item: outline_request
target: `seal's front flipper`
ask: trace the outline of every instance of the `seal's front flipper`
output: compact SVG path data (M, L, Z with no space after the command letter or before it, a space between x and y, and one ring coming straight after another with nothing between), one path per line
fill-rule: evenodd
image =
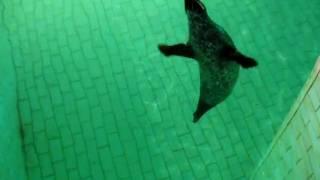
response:
M246 56L237 51L235 48L231 47L226 47L221 51L221 55L229 60L231 60L235 61L239 64L244 68L249 68L257 66L258 64L253 58L249 57Z
M159 44L158 47L161 52L162 53L166 56L176 55L177 56L181 56L189 58L194 58L195 56L194 52L191 46L183 44L178 44L169 46L167 45Z
M194 115L193 120L194 123L198 122L203 115L213 107L215 106L210 105L202 100L200 98L198 103L197 110L194 112L193 117Z
M242 53L239 53L234 56L236 57L234 57L236 62L240 64L243 68L249 68L257 66L258 64L254 59L241 54Z

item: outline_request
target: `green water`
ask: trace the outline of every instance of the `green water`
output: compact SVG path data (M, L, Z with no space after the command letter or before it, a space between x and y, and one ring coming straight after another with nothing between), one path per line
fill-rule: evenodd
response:
M241 51L257 59L259 63L258 69L241 70L239 79L231 97L204 116L199 124L192 124L192 116L198 100L199 72L197 63L181 57L164 58L157 50L157 43L172 43L185 42L188 36L187 21L183 7L183 1L151 0L0 0L0 32L5 32L2 39L8 39L10 45L6 50L6 57L0 60L13 65L17 88L11 90L17 94L18 117L23 129L22 144L27 177L31 180L42 179L74 180L83 179L208 179L220 180L248 179L269 145L312 68L320 50L320 0L290 0L285 1L267 0L224 1L220 0L204 1L211 17L228 31ZM0 149L6 146L0 144ZM1 102L0 107L6 103Z

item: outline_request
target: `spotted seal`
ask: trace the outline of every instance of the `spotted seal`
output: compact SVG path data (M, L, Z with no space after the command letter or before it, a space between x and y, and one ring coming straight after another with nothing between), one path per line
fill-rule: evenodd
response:
M225 100L231 93L235 85L239 75L240 66L243 68L249 68L257 66L259 64L253 58L243 55L236 47L230 36L222 27L217 24L210 18L204 5L200 0L185 0L185 10L188 18L189 30L189 37L188 42L171 45L159 44L158 47L161 53L167 56L175 55L194 59L198 62L200 71L200 93L197 108L193 115L193 122L198 122L202 116L212 108Z

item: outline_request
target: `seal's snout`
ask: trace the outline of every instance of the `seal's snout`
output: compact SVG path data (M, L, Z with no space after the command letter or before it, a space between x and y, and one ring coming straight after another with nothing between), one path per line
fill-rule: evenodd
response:
M206 9L203 3L199 0L185 0L185 9L186 11L190 11L196 13L202 13L206 12Z

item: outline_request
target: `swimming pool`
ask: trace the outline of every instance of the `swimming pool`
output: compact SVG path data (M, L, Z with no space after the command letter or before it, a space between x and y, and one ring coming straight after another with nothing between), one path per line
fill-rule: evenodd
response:
M3 110L3 128L5 133L15 132L5 137L12 137L18 144L20 137L14 137L21 124L22 156L20 162L15 154L11 156L3 164L17 160L29 179L226 179L248 179L262 158L308 77L319 54L320 26L319 0L312 0L306 2L301 0L281 1L249 0L241 1L204 1L211 17L229 32L239 49L257 59L259 67L248 70L241 69L240 77L232 94L227 100L205 115L199 124L192 123L192 115L197 103L199 91L199 72L197 63L178 57L167 59L161 55L157 49L157 45L163 42L172 43L185 41L188 35L187 21L183 7L183 1L153 0L146 1L112 0L54 0L1 0L0 8L1 45L6 49L1 49L3 68L8 71L1 71L1 77L9 84L1 87L2 100L0 105L9 109ZM7 140L0 147L6 153L10 154L10 150L5 150L11 142ZM9 177L14 177L21 172L20 180L24 178L22 170L14 173ZM15 118L17 124L5 128L6 121L13 123Z

